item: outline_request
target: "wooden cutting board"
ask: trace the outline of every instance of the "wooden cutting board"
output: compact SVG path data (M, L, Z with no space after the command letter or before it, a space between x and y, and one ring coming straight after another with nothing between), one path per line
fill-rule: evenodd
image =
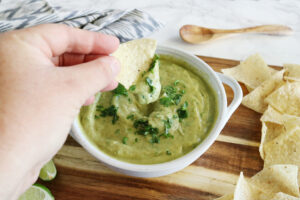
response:
M143 200L161 200L165 199L178 200L206 200L213 199L222 195L232 192L241 170L245 176L249 177L260 171L263 167L263 162L259 155L258 149L260 138L261 123L259 114L241 105L235 112L217 139L207 152L192 164L179 172L167 176L156 178L136 178L123 175L109 169L84 150L76 141L69 137L63 147L54 158L58 172L56 179L50 182L40 182L45 185L50 189L57 200L61 199L66 200L70 199L75 200L111 199L120 200L132 199ZM212 67L215 71L219 72L223 68L227 68L235 66L240 63L237 61L199 56ZM229 103L233 96L231 89L225 86ZM247 92L246 88L242 86L245 95Z

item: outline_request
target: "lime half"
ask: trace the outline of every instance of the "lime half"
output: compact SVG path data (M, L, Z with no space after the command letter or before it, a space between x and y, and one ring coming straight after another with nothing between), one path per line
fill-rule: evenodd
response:
M45 181L49 181L54 179L56 176L57 172L54 162L51 160L43 166L40 172L39 177L41 179Z
M54 200L54 198L49 189L44 186L40 184L35 184L31 186L25 193L20 196L18 200Z

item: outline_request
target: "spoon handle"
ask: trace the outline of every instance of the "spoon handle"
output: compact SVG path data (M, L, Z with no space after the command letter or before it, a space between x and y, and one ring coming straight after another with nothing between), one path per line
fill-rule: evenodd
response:
M231 29L227 30L213 29L213 32L216 33L220 34L224 33L261 33L275 35L286 35L292 33L292 29L290 27L282 25L260 25L262 26L249 27L238 29Z

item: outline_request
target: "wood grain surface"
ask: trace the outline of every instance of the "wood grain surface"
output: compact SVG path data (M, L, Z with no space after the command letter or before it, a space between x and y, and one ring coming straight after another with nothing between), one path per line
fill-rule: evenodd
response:
M160 200L164 199L177 200L208 200L232 192L240 171L243 171L245 176L250 177L262 169L263 163L259 155L258 149L260 138L260 134L261 124L259 120L261 115L241 105L235 112L217 139L207 152L192 164L184 169L174 174L157 178L136 178L123 175L109 169L84 150L76 141L69 137L63 147L54 158L58 172L56 179L50 182L40 182L45 185L50 189L57 200L81 200L86 199L91 200L95 199L122 200L132 199L143 200ZM199 56L211 66L214 70L219 72L223 68L232 67L240 63L237 61ZM225 85L229 103L233 96L231 89ZM247 92L246 88L242 86L245 95Z

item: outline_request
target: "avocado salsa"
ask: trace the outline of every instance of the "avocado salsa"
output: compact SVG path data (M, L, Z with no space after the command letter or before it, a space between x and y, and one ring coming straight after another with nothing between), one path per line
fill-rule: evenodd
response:
M166 55L155 56L148 71L143 72L138 81L127 90L120 83L115 90L108 92L98 93L94 103L88 106L82 106L79 117L81 127L91 142L95 145L103 152L117 159L131 163L142 164L151 164L160 163L172 160L182 156L190 151L203 141L210 131L215 121L217 114L217 102L215 93L202 77L193 72L188 64L182 61Z

